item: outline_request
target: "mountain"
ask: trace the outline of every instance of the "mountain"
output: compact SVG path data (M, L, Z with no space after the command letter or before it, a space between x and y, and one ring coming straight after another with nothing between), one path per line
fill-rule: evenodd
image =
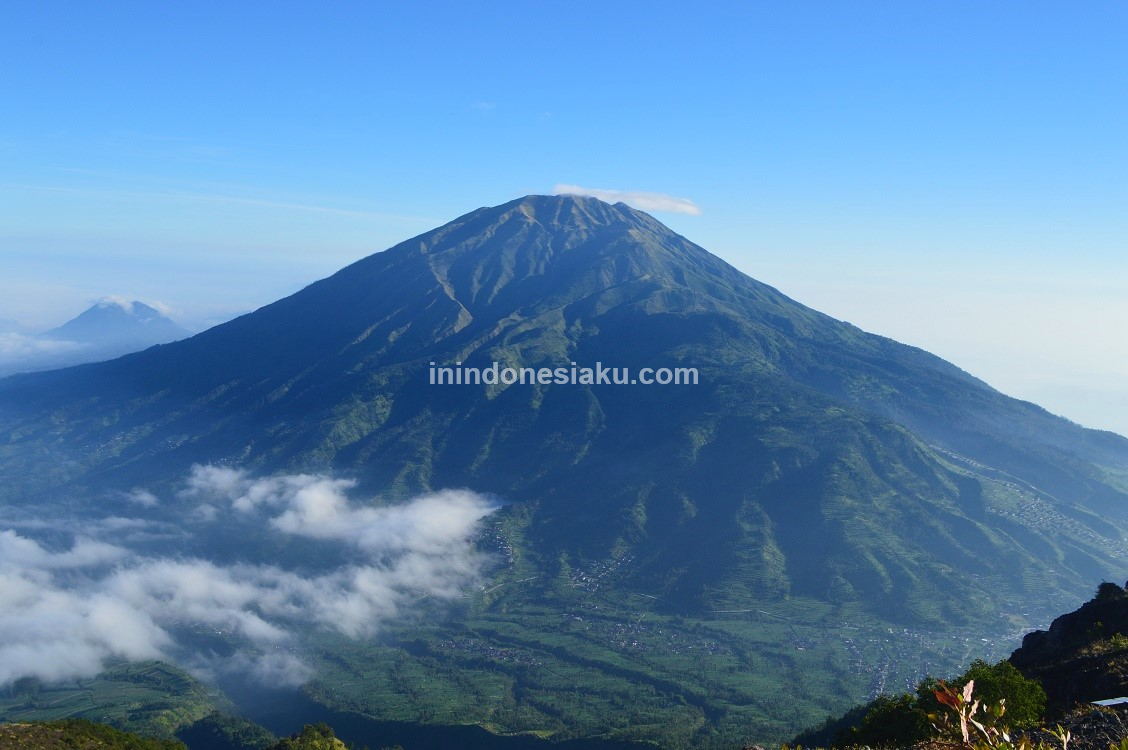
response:
M533 196L476 211L347 267L285 299L187 339L98 364L0 379L0 494L11 506L110 508L107 493L141 487L173 495L194 463L235 465L256 473L325 471L348 476L383 503L431 488L467 487L504 502L484 543L500 552L492 584L466 604L473 619L464 625L429 623L358 655L353 647L319 641L324 672L311 690L320 701L392 719L487 723L510 731L550 728L564 737L605 732L618 721L632 721L632 739L678 728L681 745L713 726L730 737L782 737L896 679L917 680L932 658L965 661L965 643L1012 632L1067 606L1099 580L1125 577L1124 529L1128 527L1128 439L1084 428L998 392L945 360L826 316L749 277L636 209L575 196ZM697 385L531 384L431 385L432 368L459 362L468 367L589 368L697 368ZM862 659L881 659L872 681Z
M966 618L968 598L980 609L990 606L996 586L1031 594L1098 578L1122 565L1121 531L1128 518L1128 439L1078 427L1031 404L1010 399L937 357L831 319L746 276L642 212L588 198L535 196L476 212L363 260L281 301L189 339L110 362L3 381L0 396L9 495L159 481L200 462L232 461L260 471L348 468L379 492L406 493L429 487L466 486L534 507L529 542L547 560L566 553L577 560L635 558L630 582L676 600L721 608L746 598L804 595L835 601L859 600L897 620ZM429 363L545 367L696 367L698 386L430 386ZM68 414L61 428L51 415Z
M12 329L6 335L0 329L0 375L45 370L110 359L156 345L189 337L191 333L154 308L141 302L106 298L63 325L32 337Z
M126 301L106 298L63 325L40 334L41 338L75 342L101 348L133 351L189 337L192 333L156 309L139 301Z

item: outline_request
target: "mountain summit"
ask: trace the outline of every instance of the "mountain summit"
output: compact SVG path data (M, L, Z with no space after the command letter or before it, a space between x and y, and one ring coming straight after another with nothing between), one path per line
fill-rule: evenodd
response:
M115 298L108 298L100 301L63 325L39 335L43 338L75 342L103 348L120 348L124 351L134 351L151 346L189 337L191 332L177 324L157 309L139 301L128 301Z
M128 301L118 298L105 298L61 326L33 336L11 331L0 349L0 377L17 372L30 372L52 369L105 360L160 344L188 337L192 334L156 309L139 301Z
M742 273L638 210L580 196L531 196L474 212L363 260L291 296L191 338L106 363L0 381L1 468L10 500L173 482L196 463L224 461L261 472L344 469L388 499L429 488L466 487L500 496L522 529L517 543L550 582L580 567L614 566L617 585L657 597L672 611L711 611L794 597L859 606L894 621L959 622L1036 598L1052 609L1106 575L1123 573L1122 533L1128 525L1128 439L1085 429L1000 393L935 355L860 330L803 306ZM514 367L697 368L697 385L520 384L441 386L430 384L431 365L486 366Z

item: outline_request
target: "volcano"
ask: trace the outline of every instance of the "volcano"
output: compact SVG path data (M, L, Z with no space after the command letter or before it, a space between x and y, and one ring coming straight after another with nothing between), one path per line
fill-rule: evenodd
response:
M362 260L277 302L193 337L108 362L0 380L0 469L10 504L171 481L195 464L222 462L260 472L346 470L386 500L431 488L466 487L493 494L527 516L526 552L550 567L559 561L630 560L619 585L644 589L675 607L722 608L797 596L835 603L854 602L891 621L964 621L998 608L1000 600L1083 591L1108 574L1124 578L1123 530L1128 522L1128 439L1087 429L997 391L941 358L830 318L745 275L640 211L582 196L533 196L481 210ZM461 367L562 368L695 368L697 384L543 383L432 385L433 370Z

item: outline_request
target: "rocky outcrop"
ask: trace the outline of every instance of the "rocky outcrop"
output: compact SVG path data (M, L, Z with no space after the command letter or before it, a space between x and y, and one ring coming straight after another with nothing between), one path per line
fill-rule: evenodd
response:
M1061 720L1058 725L1070 732L1069 750L1109 750L1110 746L1118 747L1123 739L1128 737L1128 708L1083 709L1075 712ZM1036 747L1040 743L1051 748L1060 747L1060 740L1045 730L1031 731L1026 735Z
M1128 591L1113 583L1103 583L1098 590L1097 596L1075 611L1055 619L1047 631L1035 631L1026 635L1020 648L1011 655L1010 662L1026 676L1037 680L1044 686L1048 699L1047 710L1050 716L1060 716L1078 704L1128 695Z

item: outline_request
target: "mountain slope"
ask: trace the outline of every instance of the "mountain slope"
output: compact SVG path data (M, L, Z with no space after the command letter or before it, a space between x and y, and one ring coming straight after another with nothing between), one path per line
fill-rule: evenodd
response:
M1063 596L1123 567L1128 439L1084 429L1000 393L939 358L831 319L746 276L641 212L587 198L533 196L473 213L356 263L286 299L189 339L105 363L0 381L0 474L9 500L174 482L197 462L232 462L260 471L335 469L353 472L369 489L393 497L426 488L469 486L528 508L527 551L546 572L603 561L627 562L622 583L660 596L671 608L716 609L798 595L838 603L855 602L892 619L938 622L973 618L1011 599ZM487 367L495 361L514 367L696 367L698 385L575 385L431 386L429 363Z

